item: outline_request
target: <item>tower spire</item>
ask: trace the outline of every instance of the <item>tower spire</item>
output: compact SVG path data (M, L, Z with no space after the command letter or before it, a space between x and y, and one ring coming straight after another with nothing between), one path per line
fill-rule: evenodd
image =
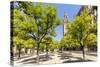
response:
M64 12L64 22L65 24L68 20L68 16L66 12Z
M67 31L66 28L68 20L68 16L66 12L64 12L64 20L63 24L64 22L63 27L63 34L64 36Z

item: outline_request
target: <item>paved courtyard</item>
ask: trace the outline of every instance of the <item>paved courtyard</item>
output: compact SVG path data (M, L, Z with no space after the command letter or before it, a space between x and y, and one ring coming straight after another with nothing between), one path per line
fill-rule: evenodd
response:
M54 64L63 63L76 62L82 62L82 52L80 51L64 51L61 53L57 52L51 53L49 53L49 57L47 60L46 55L46 53L44 53L40 54L40 60L39 64ZM32 56L34 55L25 55L20 58L22 59L17 60L19 59L15 59L14 64L15 66L20 65L37 65L36 62L36 55ZM87 61L96 61L97 59L97 53L95 52L86 52L86 53L85 57Z

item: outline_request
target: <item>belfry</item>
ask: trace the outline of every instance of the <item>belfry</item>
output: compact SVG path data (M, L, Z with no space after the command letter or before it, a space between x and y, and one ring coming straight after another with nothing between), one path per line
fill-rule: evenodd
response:
M64 36L67 31L66 28L66 25L68 21L68 16L66 12L64 12L64 16L63 25L63 34Z

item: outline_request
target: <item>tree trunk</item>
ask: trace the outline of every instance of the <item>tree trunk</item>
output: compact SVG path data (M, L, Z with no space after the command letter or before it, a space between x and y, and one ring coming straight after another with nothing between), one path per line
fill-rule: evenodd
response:
M46 56L48 60L48 45L46 43Z
M84 46L82 46L82 50L83 58L83 62L85 59L85 53Z
M30 56L32 53L32 48L30 48Z
M41 44L37 43L37 64L39 64L39 45Z
M11 48L10 51L10 57L11 63L9 64L14 65L14 58L13 49L13 45L11 45L10 48Z
M31 54L33 55L35 52L35 48L31 48Z
M20 59L21 55L21 48L19 46L19 50L18 48L19 52L18 55L18 59Z
M29 49L25 48L25 54L27 54L27 50Z
M63 46L61 49L61 54L63 51Z

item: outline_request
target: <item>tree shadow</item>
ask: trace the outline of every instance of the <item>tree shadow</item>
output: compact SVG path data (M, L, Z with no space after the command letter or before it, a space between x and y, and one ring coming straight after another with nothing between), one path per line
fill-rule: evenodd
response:
M31 57L31 55L26 55L28 56L22 56L21 59L29 57Z
M59 56L61 60L62 60L66 59L67 60L62 62L62 63L66 63L77 62L85 62L94 61L92 60L88 60L90 59L85 60L84 61L82 57L77 57L73 55L70 53L66 53L62 52L64 53L59 53L59 54L58 58ZM76 60L71 60L71 58L75 59Z
M88 54L85 55L96 56L98 55L96 54L86 53Z
M33 57L35 58L29 58L21 61L18 63L29 64L36 63L37 57ZM40 62L48 61L52 59L49 55L48 57L48 59L46 55L40 55L39 58Z
M65 57L68 57L68 59L73 58L79 60L84 60L80 57L76 57L72 55L68 55ZM61 59L62 59L62 58L61 57Z
M93 56L97 56L97 52L93 53L92 54L90 50L90 52L86 51L85 54L88 55ZM82 54L82 52L80 51L72 51L73 53Z
M26 59L25 59L19 62L20 63L28 62L31 61L35 61L37 59L35 58L28 58Z
M67 60L69 61L65 61L61 63L72 63L83 62L90 62L91 61L92 62L94 60L69 60L71 61Z
M31 55L26 55L28 56L21 56L19 60L17 56L16 58L15 56L14 61L20 60L26 58L31 57Z
M40 58L40 62L45 61L51 60L52 58L48 55L49 56L45 55L42 55L38 58Z
M49 56L54 56L54 53L50 53Z
M61 52L63 53L58 53L58 58L59 56L61 60L68 59L70 59L70 56L73 54L69 53L67 53Z

